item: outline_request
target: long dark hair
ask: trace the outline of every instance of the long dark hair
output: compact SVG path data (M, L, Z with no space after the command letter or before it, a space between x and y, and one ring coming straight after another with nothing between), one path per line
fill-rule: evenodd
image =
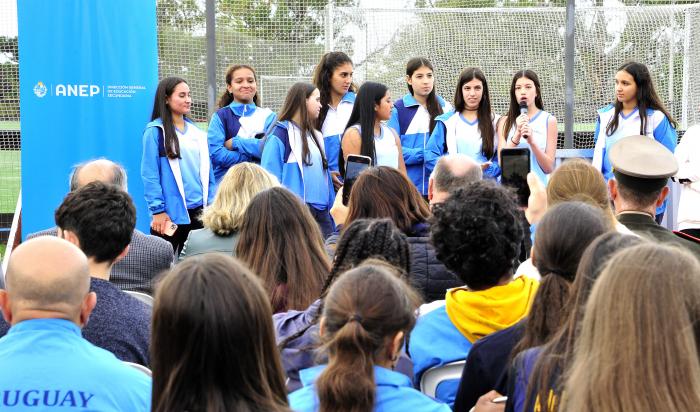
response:
M321 109L317 123L317 129L321 130L327 115L331 101L331 79L335 69L341 65L348 63L353 64L349 56L343 52L336 51L330 52L323 55L319 63L316 67L313 74L312 83L320 90L321 104ZM355 85L351 84L349 91L355 91Z
M481 81L483 88L482 96L477 111L478 125L482 142L482 152L486 159L491 159L495 152L494 138L495 132L493 121L492 109L488 85L484 74L480 68L471 67L463 70L459 77L454 97L455 113L462 113L466 108L466 104L462 90L462 87L467 83L475 79Z
M360 155L367 156L373 159L373 164L376 164L376 156L374 140L374 125L376 117L375 105L378 105L387 93L388 87L380 83L372 82L365 82L359 89L351 115L345 128L346 130L357 123L360 127L361 144ZM339 155L339 167L341 174L344 174L345 161L342 146Z
M526 321L524 335L513 350L511 357L526 349L544 344L559 328L566 313L566 303L569 297L571 283L575 277L580 259L587 245L600 235L608 231L608 223L604 214L599 208L583 202L573 201L558 204L548 210L537 227L532 261L542 277L542 279Z
M426 100L426 108L430 116L429 131L431 134L435 125L435 118L443 113L443 110L438 100L434 85ZM421 57L414 57L407 62L406 69L406 75L410 78L414 72L424 66L434 72L434 69L431 63L427 58ZM407 83L407 87L410 93L414 95L413 87Z
M291 342L302 336L313 326L317 324L324 307L324 300L330 288L340 274L359 265L367 259L380 260L394 267L407 282L409 281L410 265L410 248L406 237L393 223L390 219L358 219L347 225L338 242L330 273L323 286L319 297L321 301L318 311L310 323L306 326L280 343L278 348L283 349Z
M328 365L315 382L319 403L319 412L352 411L372 411L376 396L376 386L374 376L374 365L387 359L387 348L400 331L408 336L415 323L415 311L420 301L417 295L409 286L382 267L364 265L343 274L330 289L323 313L325 331L321 338L323 343L322 350L328 354Z
M402 173L394 168L386 166L379 166L370 168L362 172L353 185L349 199L346 223L350 223L357 219L364 218L390 218L397 227L405 233L410 232L413 225L427 222L431 216L430 209L412 182Z
M228 68L225 77L226 86L230 85L233 79L233 75L237 70L245 68L251 71L257 83L257 75L255 70L251 66L243 64L239 64L237 65L233 65ZM227 106L233 102L234 100L233 94L226 88L222 94L219 99L218 106L220 108ZM256 93L253 98L253 101L256 106L259 106L259 101L258 97L257 88L256 89Z
M278 118L279 121L291 121L298 112L301 120L298 126L301 132L302 158L304 164L308 166L312 165L310 156L310 152L307 139L307 134L310 134L321 155L324 170L328 168L327 159L316 134L316 128L314 123L310 118L307 108L306 101L317 88L311 84L304 82L298 82L291 87L288 92Z
M161 118L164 134L164 143L167 156L172 159L180 158L180 148L176 133L172 115L170 109L166 103L167 98L171 96L175 88L181 83L188 84L184 79L177 77L168 77L161 80L157 86L152 113L151 121Z
M632 76L637 87L636 97L640 119L640 134L645 136L647 123L647 109L658 110L664 114L675 129L678 125L663 104L656 92L650 73L644 64L633 61L628 61L618 68L618 72L623 70ZM614 115L606 127L606 133L609 137L617 130L619 123L619 115L622 109L622 103L616 99L614 101Z
M528 386L526 406L532 404L535 396L539 396L540 410L552 412L558 410L559 405L556 400L548 406L550 390L554 390L557 395L561 395L563 380L574 353L574 346L587 301L595 281L601 273L605 265L611 256L620 250L642 243L642 239L636 236L628 235L623 235L617 232L607 232L594 240L586 249L581 257L568 301L565 306L567 313L561 328L557 331L548 343L544 345L530 377L530 382Z
M276 347L270 304L256 276L233 258L218 254L206 254L190 258L176 266L165 276L157 289L153 314L152 335L150 347L153 373L152 408L153 412L180 411L288 411L284 374Z
M526 68L525 70L519 71L513 77L510 89L510 102L507 116L504 122L504 134L503 138L507 139L508 133L515 123L518 116L520 116L520 103L515 95L515 88L517 80L524 78L532 80L535 86L536 91L535 106L541 110L544 110L541 94L541 90L539 78L535 72Z
M324 248L323 239L318 225L313 218L309 210L298 197L285 188L275 187L259 193L252 199L246 210L240 227L239 238L236 250L236 256L248 265L262 280L275 313L292 310L305 310L319 295L330 269L330 262Z

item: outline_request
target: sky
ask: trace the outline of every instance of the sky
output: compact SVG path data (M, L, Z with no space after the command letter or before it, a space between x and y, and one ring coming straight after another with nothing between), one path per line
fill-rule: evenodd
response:
M15 37L17 34L16 0L0 0L0 36Z

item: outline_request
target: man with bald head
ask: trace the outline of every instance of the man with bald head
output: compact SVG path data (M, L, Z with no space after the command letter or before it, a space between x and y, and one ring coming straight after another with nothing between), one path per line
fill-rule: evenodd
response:
M173 259L173 252L172 245L167 241L156 236L148 235L135 229L132 235L129 251L126 256L114 265L109 280L123 290L132 290L152 294L152 280L157 274L169 269ZM70 177L70 191L73 192L91 182L96 181L112 184L127 192L127 177L124 168L115 162L102 158L79 164L73 170ZM56 236L56 227L28 235L28 239L40 236L51 235Z
M151 378L122 363L112 354L91 344L81 336L81 330L87 323L96 303L96 294L90 291L90 276L88 260L78 247L63 239L47 236L27 241L15 249L11 255L6 278L6 290L0 290L0 307L3 317L11 326L7 335L0 339L0 364L4 373L0 373L0 410L48 410L54 408L64 410L115 410L150 411ZM104 378L109 376L109 384L105 384Z
M127 294L109 281L112 266L127 254L136 219L135 208L129 195L116 186L94 181L67 195L55 213L55 220L58 227L58 236L78 246L87 257L90 276L90 289L97 294L98 300L92 315L92 321L83 330L83 336L92 343L115 354L121 360L137 363L145 366L149 366L150 321L151 307ZM0 337L4 334L5 325L0 321Z
M458 188L463 187L472 182L481 180L483 175L481 166L466 154L457 153L445 155L438 160L432 173L429 179L428 198L431 207L435 204L444 202L448 197L450 192Z

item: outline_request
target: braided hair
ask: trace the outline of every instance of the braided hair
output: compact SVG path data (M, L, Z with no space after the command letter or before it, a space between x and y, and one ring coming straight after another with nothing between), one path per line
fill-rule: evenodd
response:
M306 326L284 340L278 345L280 350L284 348L291 342L302 336L313 326L317 324L323 311L324 300L330 288L340 274L357 266L367 259L377 259L387 262L400 272L400 276L408 283L408 274L410 270L410 251L407 237L394 224L390 219L357 219L346 227L337 245L336 251L331 270L321 290L320 297L321 303L310 324Z

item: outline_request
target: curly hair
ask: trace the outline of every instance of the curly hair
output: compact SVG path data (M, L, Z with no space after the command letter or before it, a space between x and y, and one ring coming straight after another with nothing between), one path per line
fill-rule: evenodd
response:
M434 207L431 231L431 240L437 253L437 257L445 266L459 277L470 288L476 290L486 289L494 286L505 276L512 273L515 261L518 256L524 233L520 218L520 211L515 197L508 189L501 187L490 181L478 181L452 192L445 202Z

